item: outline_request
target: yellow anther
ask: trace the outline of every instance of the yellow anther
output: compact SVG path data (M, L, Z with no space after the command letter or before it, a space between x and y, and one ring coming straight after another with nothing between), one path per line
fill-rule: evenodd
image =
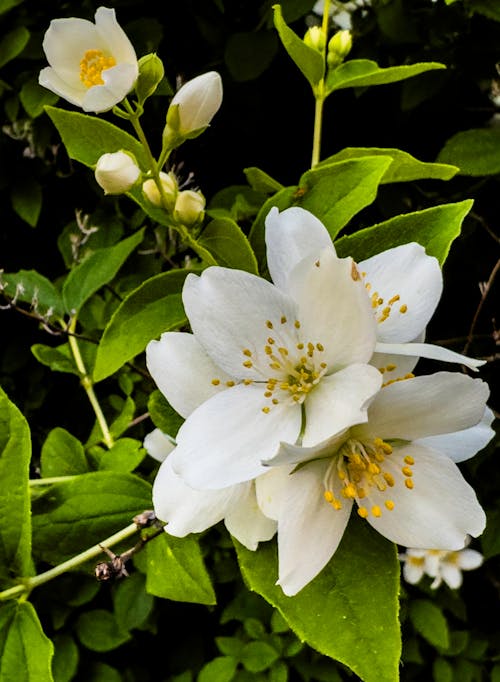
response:
M266 323L267 328L269 329L273 329L273 325L271 321L269 320L267 320Z
M243 362L242 365L247 368L251 368L253 365L252 361L248 360Z
M226 386L229 387L233 387L235 386L235 382L231 380L230 380L226 382Z
M270 407L266 406L267 407L263 407L262 410L263 413L268 414L270 411Z
M360 275L355 263L353 262L352 261L351 270L351 277L354 281L358 281L360 279Z
M298 329L301 327L300 321L296 320L295 319L294 326L297 330Z
M298 350L303 350L304 348L304 344L302 343L298 343L296 347L297 347Z
M405 466L402 468L402 472L405 476L409 477L413 476L413 472L411 468L409 466Z
M343 487L342 494L347 498L354 499L357 495L357 491L356 487L352 484L349 483L349 484Z
M279 400L275 398L272 401L273 404L275 405L279 404Z
M408 309L406 304L404 304L400 307L399 312L403 314L407 312L407 308Z
M371 301L372 305L373 308L377 308L379 304L378 302L379 300L379 296L378 292L374 292L371 297Z
M326 502L330 503L335 499L334 496L331 491L328 490L324 492L324 498L326 501Z
M371 511L374 517L380 517L382 514L381 508L377 505L373 505Z
M386 370L389 372L394 371L396 369L396 365L394 364L389 364L386 366Z
M413 481L411 478L407 478L406 480L405 478L405 486L409 489L413 489L414 485Z
M80 79L87 88L97 85L103 85L104 81L102 77L102 72L116 65L116 60L111 55L107 56L100 50L96 49L92 49L85 52L80 63Z
M327 363L323 362L319 364L321 369L326 369L327 367Z
M366 507L358 507L358 508L357 512L360 517L365 519L368 517L369 513Z
M270 336L267 340L268 344L272 345L275 344L275 340L271 337Z
M270 391L266 391L264 394L265 397L267 398L272 397L273 393Z
M289 353L288 349L287 349L283 347L279 347L278 350L280 354L284 357L288 356Z
M367 468L370 473L375 474L379 474L381 471L380 467L376 464L374 462L370 462Z
M282 315L284 316L281 316L280 321L281 324L286 324L287 320L286 316Z
M324 346L320 343L317 343L316 346L317 350L321 352L325 351L324 350Z
M409 465L414 465L415 461L414 458L408 455L404 457L404 462Z
M247 386L252 384L253 382L253 380L251 379L244 379L243 382L244 385L248 385Z
M359 488L358 486L358 498L362 499L366 497L366 492L364 488Z
M250 357L252 356L252 354L251 350L247 349L245 349L242 351L245 356Z
M385 318L386 320L389 316L391 311L391 308L390 307L386 307L382 310L382 314Z
M215 378L213 379L212 379L211 383L213 384L211 385L218 386L220 384L220 380Z
M370 290L372 285L371 284L367 282L366 284L365 282L365 287L368 293ZM363 275L366 276L366 275L367 274Z
M398 294L394 296L388 301L388 305L392 306L394 303L400 300L400 296Z
M271 369L278 370L282 368L281 364L277 362L273 362L269 364L269 366Z
M395 485L395 481L393 475L387 472L384 472L383 477L387 484L391 487L392 487Z
M391 500L386 500L385 503L384 502L386 508L391 511L394 509L395 505L395 503Z
M382 375L383 374L386 372L386 368L382 367L380 369L379 367L379 371Z
M267 355L271 355L272 353L272 348L270 346L266 345L265 348L265 352Z

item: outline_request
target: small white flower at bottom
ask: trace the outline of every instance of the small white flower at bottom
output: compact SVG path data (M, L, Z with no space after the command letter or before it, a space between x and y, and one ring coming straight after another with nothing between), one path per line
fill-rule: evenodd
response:
M435 579L431 584L431 589L437 589L444 582L452 589L458 589L462 583L462 571L477 569L483 562L483 557L478 551L466 548L455 551L414 549L408 548L405 553L399 555L399 559L404 562L402 567L404 580L412 585L418 583L425 574Z

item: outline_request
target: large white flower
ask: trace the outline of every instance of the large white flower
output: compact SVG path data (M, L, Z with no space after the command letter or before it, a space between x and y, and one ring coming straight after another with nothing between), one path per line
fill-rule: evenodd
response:
M331 249L325 249L316 259L298 262L289 276L289 292L285 293L266 280L245 272L217 267L207 268L200 277L189 275L183 288L183 301L194 335L172 332L149 344L146 351L148 368L161 391L180 414L188 417L177 435L177 448L170 458L173 470L196 489L216 489L251 480L268 469L261 463L276 454L281 441L295 443L299 437L304 445L313 445L354 424L365 421L367 403L381 386L381 373L367 363L374 350L376 325L364 286L351 259L338 259ZM335 292L335 296L325 296L325 291Z
M377 324L377 339L376 352L370 362L384 373L384 380L389 381L406 376L415 366L420 356L450 362L460 362L473 369L485 363L437 346L422 343L425 335L425 329L435 310L441 296L443 286L442 275L437 259L426 255L424 248L416 243L408 243L382 252L358 264ZM280 212L273 207L266 218L266 241L268 249L268 266L273 282L285 292L290 290L289 272L302 259L314 260L322 249L328 249L335 255L335 249L324 225L311 213L299 207L293 207ZM331 289L331 296L337 295L335 291Z
M357 504L358 514L389 540L405 546L425 549L430 547L450 551L463 548L467 535L477 536L484 530L485 516L474 493L449 455L424 445L424 438L439 437L445 442L445 435L468 430L469 445L474 439L469 430L483 418L488 391L484 382L456 373L442 372L391 384L380 391L369 407L367 423L357 425L315 447L303 448L282 442L279 454L269 463L276 468L257 482L258 501L265 514L278 521L279 583L286 594L293 595L314 578L334 554L345 530L353 504ZM476 439L477 448L483 445L482 425Z
M138 74L138 64L135 51L127 36L116 20L114 9L99 7L95 15L95 24L85 19L73 18L52 20L43 40L43 48L50 66L41 70L39 77L39 83L85 111L102 112L110 109L122 100L134 87Z

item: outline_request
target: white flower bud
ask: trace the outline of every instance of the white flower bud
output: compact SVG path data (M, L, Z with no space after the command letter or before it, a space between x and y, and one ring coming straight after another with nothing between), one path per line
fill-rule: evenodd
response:
M342 30L335 33L330 40L328 44L328 51L327 60L330 68L334 68L342 63L347 55L348 55L352 47L352 35L350 30Z
M172 99L167 116L167 127L172 129L179 137L187 137L194 133L200 132L209 125L213 117L220 107L222 102L222 83L220 75L215 70L201 75L189 81L182 86Z
M304 37L304 43L308 46L320 52L322 51L325 45L325 38L322 30L320 26L313 26L309 28Z
M146 197L154 206L167 208L172 211L174 208L178 192L178 184L174 173L171 170L169 173L161 172L159 175L167 207L164 206L160 192L154 179L149 179L144 182L142 186L142 191Z
M141 172L133 156L127 152L121 151L111 153L104 153L98 160L95 170L95 177L97 182L106 194L110 194L115 195L124 193L130 190L140 177Z
M175 204L174 216L177 221L185 225L192 226L202 221L204 216L204 211L206 202L204 197L201 192L192 190L186 190L179 193Z

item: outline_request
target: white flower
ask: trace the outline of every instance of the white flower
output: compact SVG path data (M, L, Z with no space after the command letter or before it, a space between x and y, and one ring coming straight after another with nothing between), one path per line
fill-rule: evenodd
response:
M149 455L158 461L163 462L175 447L175 442L171 437L164 433L158 428L157 428L145 436L143 445Z
M200 191L192 190L184 190L178 193L175 204L174 213L174 218L180 223L187 226L191 226L195 225L203 220L206 201L203 195Z
M384 380L389 381L407 376L415 366L420 356L450 362L459 362L475 369L484 363L434 345L421 343L425 334L425 328L434 313L442 292L442 274L437 259L426 255L424 248L415 242L389 249L359 263L358 268L363 278L377 324L377 339L376 352L370 362L384 373ZM335 255L335 250L328 232L322 223L308 211L298 207L293 207L280 212L273 207L266 218L266 241L268 249L268 267L274 283L286 293L289 289L289 273L296 263L305 258L314 261L321 249L328 249ZM332 288L331 295L336 295Z
M458 589L462 583L462 571L477 569L483 562L483 557L478 551L465 548L454 551L434 550L416 549L410 548L398 556L403 563L403 576L408 583L415 584L419 582L425 573L434 579L431 585L431 589L436 589L444 582L452 589Z
M146 351L148 368L157 385L177 412L188 417L177 435L177 447L171 458L173 470L195 489L215 489L250 480L268 470L261 462L276 455L281 441L295 443L300 435L303 445L313 445L354 424L365 421L367 402L381 387L381 373L366 362L371 358L375 344L376 323L359 274L351 259L338 259L329 247L313 261L298 262L288 277L289 294L265 280L245 272L218 267L207 268L200 277L190 274L183 288L183 303L194 334L170 332L149 344ZM325 291L335 291L335 296L325 297Z
M194 78L185 83L177 92L171 101L170 109L176 109L175 122L167 113L167 123L181 136L187 136L207 127L222 104L222 81L220 76L216 71L211 71Z
M129 154L123 151L111 153L106 153L100 156L97 162L95 170L95 177L97 182L106 194L116 195L124 193L130 190L139 179L141 172L134 158Z
M342 29L352 29L352 14L359 8L364 9L369 4L369 0L352 0L349 2L339 2L336 0L332 1L329 12L333 22ZM315 14L322 15L324 11L324 0L317 0L312 9Z
M95 24L87 20L78 18L56 19L51 22L43 41L43 48L50 66L43 69L39 76L39 83L63 98L87 111L98 113L109 110L123 99L133 88L138 76L138 62L133 46L116 20L114 9L99 7L95 15Z
M456 373L441 372L391 384L378 393L369 407L367 423L354 426L342 434L308 449L282 443L279 455L268 463L276 468L257 482L258 501L264 513L278 521L279 583L285 593L292 596L317 575L335 552L345 530L354 501L358 508L358 514L384 536L395 543L420 549L431 548L453 551L463 547L467 535L477 536L484 530L485 516L474 492L449 456L423 444L425 437L439 436L445 441L445 435L470 429L483 418L488 391L484 382ZM480 445L483 441L480 433L475 444Z

